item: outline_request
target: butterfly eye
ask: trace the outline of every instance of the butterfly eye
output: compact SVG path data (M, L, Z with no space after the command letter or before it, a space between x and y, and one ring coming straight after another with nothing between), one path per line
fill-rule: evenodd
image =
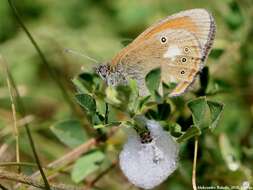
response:
M161 37L160 41L162 41L160 42L164 44L165 42L166 44L167 38L163 36L164 37Z
M185 63L187 60L184 56L181 60L182 63Z

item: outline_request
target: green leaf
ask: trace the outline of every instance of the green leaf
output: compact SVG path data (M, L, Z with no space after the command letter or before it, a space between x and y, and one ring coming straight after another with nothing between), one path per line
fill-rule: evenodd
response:
M129 78L128 84L129 82L129 86L132 92L131 95L134 97L138 97L139 91L138 85L136 80L130 79Z
M163 98L160 94L158 90L155 90L154 95L153 93L154 98L157 103L162 103L163 102Z
M198 128L200 127L192 126L186 130L186 132L177 139L177 142L180 143L189 139L193 137L198 136L201 134L201 130Z
M201 97L196 99L195 99L187 103L187 105L191 111L192 112L193 122L195 126L199 127L203 124L205 117L206 108L207 106L206 99L205 97Z
M103 124L100 124L92 126L95 128L93 129L100 129L105 127L105 125Z
M134 120L134 127L138 134L142 134L146 132L148 132L147 126L147 122L146 118L142 115L137 115L133 118Z
M88 93L88 91L85 87L80 80L77 79L79 78L74 78L72 81L72 82L75 86L77 91L79 92L77 93Z
M141 109L142 109L147 102L148 102L151 96L150 95L148 96L140 97L138 108Z
M151 119L158 120L159 116L157 112L156 111L152 109L148 109L145 114L145 116L149 119Z
M78 94L76 95L75 96L77 101L80 105L82 107L90 114L92 115L93 114L96 112L96 103L94 99L90 95L86 94Z
M93 125L98 125L104 123L104 118L105 120L104 116L100 115L98 112L96 113L91 116L91 120Z
M171 83L166 83L162 82L163 96L163 97L167 97L171 92L177 85L177 83L169 82Z
M106 89L106 101L110 104L115 105L113 106L118 106L122 103L121 102L118 98L118 95L116 89L111 86L108 86Z
M215 129L221 116L222 112L224 108L224 104L217 102L211 101L207 101L207 103L209 107L211 115L211 124L209 126L210 129L213 130Z
M169 116L171 112L171 107L169 103L165 102L161 104L157 104L157 107L159 120L166 120Z
M106 109L106 104L104 100L105 99L102 99L96 98L96 108L97 114L102 115L100 116L104 116Z
M92 87L94 83L93 81L93 77L94 77L92 74L88 73L83 73L78 76L78 80L80 80L80 81L85 88L90 92L91 92L93 87Z
M128 104L129 110L129 112L133 113L137 112L138 108L138 104L139 98L138 100L139 91L137 82L134 80L130 79L128 83L129 83L129 86L131 90L129 101L129 106Z
M71 175L72 180L77 183L81 182L83 180L90 174L96 171L99 167L102 161L104 160L105 156L101 151L95 151L85 155L77 160L74 165Z
M80 145L86 141L87 137L87 135L82 127L81 123L79 121L75 120L66 120L57 123L51 127L50 126L51 131L55 134L60 141L66 145L72 148L76 147Z
M158 89L160 84L161 78L161 69L159 68L157 68L152 70L146 75L145 79L146 83L146 85L151 94L154 94L156 90L157 91Z
M125 85L119 85L116 87L117 93L117 97L121 102L121 108L124 109L127 107L130 99L131 93L132 92L130 87Z
M182 130L181 126L177 123L172 123L170 124L169 125L169 130L172 136L178 137L182 135Z

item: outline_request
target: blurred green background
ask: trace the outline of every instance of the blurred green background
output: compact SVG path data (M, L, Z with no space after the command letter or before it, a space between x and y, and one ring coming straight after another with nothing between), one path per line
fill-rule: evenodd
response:
M14 2L24 21L45 54L50 63L56 71L59 78L71 94L75 92L71 80L74 76L83 71L90 71L93 63L81 57L65 53L64 48L70 48L86 54L102 62L109 60L123 47L124 42L132 40L149 25L158 20L181 10L196 8L205 8L212 12L217 25L217 34L213 49L207 62L213 83L222 86L223 92L209 97L225 103L225 109L218 127L213 134L206 135L201 140L197 174L198 185L240 185L245 181L252 182L253 156L253 0L140 0L136 1L130 0L73 0L69 1L51 0L26 0ZM60 92L43 65L37 53L25 34L14 18L6 0L0 0L0 54L5 58L16 81L29 115L32 130L43 165L60 157L70 150L54 137L49 127L58 121L72 117L68 104L64 101ZM9 148L0 155L0 161L15 161L15 148L11 126L13 122L10 99L3 71L0 75L0 148L7 143ZM179 169L162 185L156 189L170 190L191 189L191 167L193 152L193 141L182 146ZM99 186L103 189L136 189L129 185L117 167L99 182ZM32 155L26 140L21 140L21 157L22 161L31 161ZM64 175L57 180L68 179L69 183L73 183L68 176ZM117 145L119 139L113 140L110 149ZM31 169L23 169L28 175Z

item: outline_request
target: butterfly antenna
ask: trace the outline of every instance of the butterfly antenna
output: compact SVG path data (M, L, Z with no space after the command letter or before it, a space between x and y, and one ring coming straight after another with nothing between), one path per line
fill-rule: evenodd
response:
M97 61L97 60L93 58L88 56L88 55L78 52L74 50L68 49L64 49L65 54L66 53L70 53L71 54L80 56L85 58L96 63L99 63L99 61Z

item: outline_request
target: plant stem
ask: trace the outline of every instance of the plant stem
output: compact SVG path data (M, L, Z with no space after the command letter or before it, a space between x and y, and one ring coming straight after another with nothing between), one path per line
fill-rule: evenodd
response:
M4 163L0 163L0 167L15 166L21 167L21 166L36 167L37 167L37 165L33 163L25 162L17 162L19 163L15 162L2 162Z
M47 168L58 171L57 169L60 168L62 168L70 163L71 163L81 156L81 155L85 153L95 146L97 143L96 139L92 138L85 143L72 150L72 151L68 153L56 160L47 165ZM33 179L37 177L39 173L40 172L35 172L35 173L30 176L33 178Z
M108 124L108 121L109 109L108 103L105 103L105 124Z
M15 17L18 22L22 28L33 45L40 57L42 62L47 70L49 74L59 88L65 100L69 105L73 113L77 113L77 111L74 104L71 99L64 86L57 76L54 69L51 66L44 55L36 41L35 41L33 37L26 26L25 25L20 16L15 6L12 1L13 0L8 0L8 2Z
M20 163L20 159L19 146L19 134L18 130L17 125L16 110L14 100L14 96L12 92L12 90L9 79L7 76L7 83L10 96L11 102L12 111L13 115L14 127L13 133L15 137L16 145L16 162L19 163ZM18 166L18 171L20 174L21 170L21 167Z
M116 166L117 162L115 160L109 167L99 174L96 178L89 182L85 188L82 190L88 190L93 188L95 184L109 172Z
M197 190L196 177L196 168L197 160L198 144L198 139L196 136L194 144L194 158L193 163L192 178L192 182L193 190Z
M22 174L18 174L6 171L0 171L0 179L6 180L13 181L29 185L42 189L46 189L46 185L37 180L35 180L30 177L26 176ZM68 185L62 184L52 184L52 190L81 190L81 188Z
M63 156L47 165L46 168L49 168L50 170L54 170L54 172L52 172L52 176L56 172L65 167L76 160L83 154L84 154L93 148L99 143L100 143L99 139L91 138L83 144L82 144ZM110 129L108 134L107 135L107 139L108 139L115 134L115 133L118 129L119 128ZM37 177L39 173L40 172L36 172L31 175L31 176L33 179Z
M23 103L18 90L15 82L9 70L7 65L2 57L0 55L0 61L3 65L8 79L10 83L10 86L13 88L15 96L14 97L15 103L16 103L21 115L24 118L26 116L26 112L25 107ZM50 186L48 182L44 172L41 165L37 152L35 146L30 130L29 125L28 123L25 123L25 130L27 134L30 146L31 146L32 150L36 163L37 164L41 175L45 184L46 189L49 190L50 190Z

